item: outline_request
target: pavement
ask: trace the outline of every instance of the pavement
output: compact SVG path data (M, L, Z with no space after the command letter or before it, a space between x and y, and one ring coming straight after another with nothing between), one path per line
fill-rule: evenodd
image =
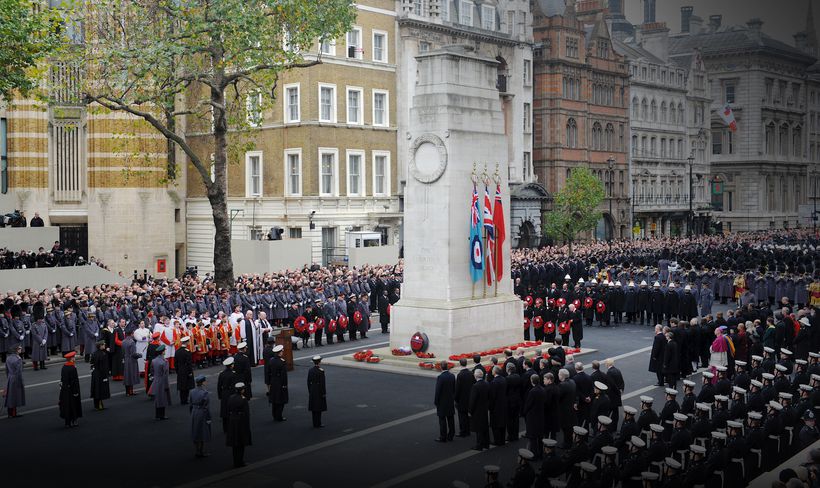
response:
M273 487L290 488L297 480L316 488L450 486L453 480L463 480L471 486L483 486L483 465L501 465L501 479L505 484L514 471L517 449L527 446L524 439L482 452L472 451L473 437L442 444L433 441L439 432L433 402L434 378L325 365L328 391L328 410L323 417L323 429L312 429L307 404L306 378L313 354L339 358L357 350L386 346L390 336L372 330L369 339L295 351L295 369L289 373L290 402L285 409L286 422L274 424L264 392L263 367L253 368L254 399L250 403L253 445L246 449L246 468L232 469L231 451L224 443L215 391L220 366L200 371L209 376L213 438L208 448L213 455L205 460L195 458L193 446L189 440L190 414L174 395L167 421L154 421L153 404L140 389L137 397L125 397L122 383L112 382L112 398L105 402L106 411L94 411L90 402L89 365L78 363L85 412L78 428L65 429L57 408L60 365L42 371L24 370L27 406L20 408L21 418L9 419L0 415L0 472L9 485L19 482L35 485L67 478L128 487L212 486ZM583 347L598 350L580 358L585 363L612 357L626 380L624 403L638 407L640 394L654 395L659 409L663 399L662 388L654 386L656 378L646 370L654 332L649 326L627 325L607 328L585 328Z

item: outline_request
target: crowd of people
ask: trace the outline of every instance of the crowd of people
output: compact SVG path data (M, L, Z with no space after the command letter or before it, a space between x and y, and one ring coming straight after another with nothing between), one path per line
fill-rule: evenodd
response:
M704 370L699 386L689 379L683 380L683 393L672 387L665 388L662 403L649 396L640 396L640 409L623 405L624 377L611 360L593 362L590 374L564 350L560 344L531 358L520 351L507 350L505 363L486 368L477 356L472 366L463 358L457 375L452 374L443 360L434 396L440 432L437 442L447 442L476 433L476 451L518 440L522 418L529 447L519 450L520 462L508 485L514 488L577 486L593 487L681 487L710 486L743 487L764 471L770 470L820 438L815 419L820 410L820 353L812 351L801 357L784 347L776 351L767 347L762 358L754 354L750 363L736 360L732 369L717 365L714 371ZM499 487L497 466L487 466L488 486ZM458 415L458 434L454 424ZM811 474L816 484L817 472Z
M0 248L0 270L11 269L20 269L43 268L73 266L95 265L107 269L107 267L98 259L92 256L88 261L80 254L76 250L68 249L64 249L58 241L54 243L50 251L46 251L45 247L41 247L36 251L22 250L16 251L6 248Z

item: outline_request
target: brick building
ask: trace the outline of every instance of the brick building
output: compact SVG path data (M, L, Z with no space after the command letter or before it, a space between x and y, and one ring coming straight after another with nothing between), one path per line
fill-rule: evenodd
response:
M533 3L534 70L533 133L534 171L549 193L553 194L561 190L572 170L581 167L589 168L605 185L606 197L600 209L605 216L592 234L597 239L630 237L630 185L628 161L629 113L629 75L625 58L614 50L605 18L607 11L604 0L590 0L566 3L562 0L538 0Z

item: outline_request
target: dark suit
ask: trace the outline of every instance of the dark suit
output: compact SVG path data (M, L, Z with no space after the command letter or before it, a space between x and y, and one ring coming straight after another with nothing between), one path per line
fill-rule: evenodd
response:
M525 417L526 436L529 441L528 448L534 453L541 453L543 449L540 444L544 434L545 406L545 402L546 398L544 388L539 384L530 389L525 400L524 405L521 411L521 415Z
M471 389L475 381L472 370L464 368L460 371L456 377L455 390L455 404L459 419L459 436L464 437L468 436L470 431L469 413L470 405L470 397Z
M493 434L493 440L495 445L503 445L505 441L505 432L507 420L507 379L500 375L493 378L490 384L489 397L490 421Z
M576 413L574 409L577 398L577 388L575 383L571 378L559 384L559 408L561 429L564 435L564 444L569 447L572 437L572 430L576 423Z
M507 384L507 423L506 428L508 441L513 441L517 440L519 436L520 416L520 412L522 404L522 381L521 376L517 373L512 373L506 378Z
M476 447L480 449L485 449L489 448L489 423L488 419L489 409L489 398L490 384L483 380L477 382L471 387L469 404L470 422L471 430L476 433Z
M454 419L455 411L454 407L456 378L453 374L445 370L438 376L436 384L434 403L436 407L440 431L439 440L453 440L455 433L455 423Z
M669 340L665 347L663 358L663 373L669 387L675 389L677 385L678 378L680 373L680 365L679 350L677 342L674 340Z

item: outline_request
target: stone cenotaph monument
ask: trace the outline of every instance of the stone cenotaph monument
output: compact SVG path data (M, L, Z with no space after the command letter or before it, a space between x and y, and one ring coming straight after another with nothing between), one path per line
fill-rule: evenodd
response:
M503 242L503 276L497 285L486 286L484 280L473 282L471 277L470 204L476 175L479 206L483 210L485 182L487 176L490 198L494 198L497 178L500 184L505 221L509 230L509 208L507 146L504 131L504 118L497 83L497 61L479 56L469 46L450 46L419 55L416 88L410 115L410 149L404 213L404 277L401 299L391 310L391 348L408 346L416 332L427 337L428 349L435 357L445 359L450 355L501 347L522 342L522 301L514 295L510 274L510 240Z

